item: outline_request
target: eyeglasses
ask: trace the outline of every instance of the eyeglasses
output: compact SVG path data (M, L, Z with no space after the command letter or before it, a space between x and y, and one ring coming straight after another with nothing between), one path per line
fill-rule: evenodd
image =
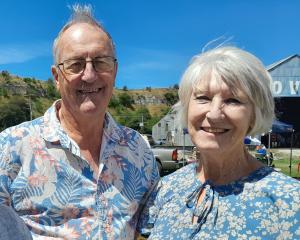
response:
M91 62L95 71L99 73L111 71L114 67L117 61L118 60L111 56L107 56L103 57L97 57L91 60L81 59L72 59L66 60L61 63L57 64L57 67L61 70L60 66L62 66L64 73L70 75L79 74L83 73L85 69L88 62Z

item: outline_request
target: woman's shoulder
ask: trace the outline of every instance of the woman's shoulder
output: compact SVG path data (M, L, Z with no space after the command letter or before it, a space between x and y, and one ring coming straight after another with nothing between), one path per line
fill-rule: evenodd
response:
M161 196L172 195L177 194L181 195L188 191L196 185L198 184L198 180L195 178L196 166L194 163L183 167L172 173L162 178L159 183L160 193Z
M181 168L170 174L165 176L161 179L162 183L173 182L177 182L181 183L184 180L189 180L194 181L196 170L196 164L194 163L190 164L189 164Z
M253 182L255 186L253 187L258 190L266 193L276 199L278 198L282 198L286 199L289 198L293 199L298 198L300 197L300 181L268 167L266 167L261 169L259 174L261 174L262 178L257 181Z
M270 175L270 182L273 183L274 187L278 188L279 190L290 191L296 191L299 195L300 193L300 181L277 171L273 171Z
M300 181L293 178L278 171L274 169L268 168L270 167L266 167L261 170L264 171L267 173L265 177L260 181L259 180L260 184L263 182L264 182L269 186L274 188L278 188L280 189L290 187L299 189L300 185Z

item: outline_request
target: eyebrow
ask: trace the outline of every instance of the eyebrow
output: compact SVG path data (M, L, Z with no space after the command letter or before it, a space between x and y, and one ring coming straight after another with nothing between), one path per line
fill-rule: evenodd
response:
M225 92L225 96L229 96L227 95L241 99L243 99L248 98L246 94L245 94L241 91L237 89L233 89L235 90L229 90ZM202 94L207 95L211 93L207 90L196 88L195 90L194 88L193 95L197 95Z

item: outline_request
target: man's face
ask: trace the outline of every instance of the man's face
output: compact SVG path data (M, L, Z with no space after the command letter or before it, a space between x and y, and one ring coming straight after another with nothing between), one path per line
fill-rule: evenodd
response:
M77 118L81 116L98 117L104 114L112 94L115 79L117 70L117 63L114 63L112 68L104 71L99 72L95 71L92 63L88 62L83 72L75 74L69 74L64 71L63 66L58 67L52 66L52 72L57 84L57 86L62 98L62 104L73 116ZM112 45L108 37L103 31L96 27L85 23L79 23L74 25L73 25L63 33L58 44L58 63L61 63L67 60L82 59L89 61L98 57L109 56L115 57Z

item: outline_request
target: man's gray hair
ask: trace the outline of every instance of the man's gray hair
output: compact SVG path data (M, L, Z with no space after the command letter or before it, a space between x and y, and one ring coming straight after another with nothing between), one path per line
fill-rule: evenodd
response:
M108 37L111 42L114 56L115 54L115 45L110 35L105 29L102 24L95 19L92 12L92 6L90 5L85 5L75 4L71 6L70 7L72 13L69 20L63 27L54 41L53 46L53 53L54 63L57 64L58 58L58 50L59 52L58 45L61 37L64 32L73 25L79 23L86 23L97 27L103 31Z
M212 77L216 77L224 82L232 91L234 93L239 90L246 94L252 104L254 111L253 121L247 134L251 136L268 132L272 125L272 122L274 118L274 102L270 87L272 79L268 72L263 65L260 60L250 53L235 47L230 47L219 47L200 54L193 57L191 62L182 77L179 89L179 94L180 104L179 113L182 126L187 127L188 107L191 95L194 89L196 89L201 83L206 81Z

